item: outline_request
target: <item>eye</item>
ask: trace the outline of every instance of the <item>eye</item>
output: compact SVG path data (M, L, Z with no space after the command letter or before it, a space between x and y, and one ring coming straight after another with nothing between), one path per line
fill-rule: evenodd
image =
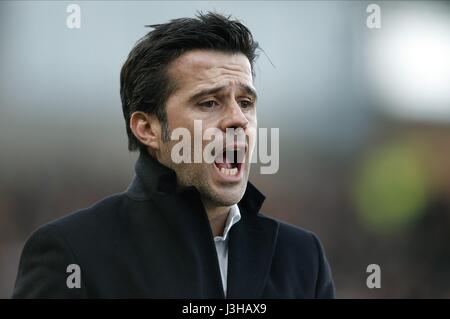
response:
M242 109L243 107L244 109L249 108L253 106L253 102L248 100L243 100L239 102L240 105Z
M198 104L201 106L205 108L212 108L216 106L217 106L217 102L213 100L209 100L201 103Z

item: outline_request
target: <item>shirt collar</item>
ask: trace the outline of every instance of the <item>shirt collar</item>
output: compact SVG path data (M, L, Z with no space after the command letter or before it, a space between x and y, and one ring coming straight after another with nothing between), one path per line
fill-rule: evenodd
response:
M230 209L224 229L223 235L221 236L216 236L214 237L214 241L224 241L227 239L228 233L233 225L237 223L241 218L241 214L239 208L237 204L234 204Z

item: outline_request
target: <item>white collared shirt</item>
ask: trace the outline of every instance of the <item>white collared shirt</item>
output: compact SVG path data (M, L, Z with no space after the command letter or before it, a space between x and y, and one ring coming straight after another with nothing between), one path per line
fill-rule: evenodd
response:
M222 282L225 296L226 296L227 292L227 280L228 258L228 233L232 226L240 220L241 216L239 208L237 204L231 206L224 229L223 236L215 236L214 239L216 249L220 268Z

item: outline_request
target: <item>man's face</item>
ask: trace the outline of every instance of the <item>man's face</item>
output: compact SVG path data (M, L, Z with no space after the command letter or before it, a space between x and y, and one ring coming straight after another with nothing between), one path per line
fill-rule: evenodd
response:
M185 128L189 130L192 138L194 138L194 120L201 120L202 126L202 133L209 128L216 128L221 134L217 136L215 142L220 139L221 148L219 154L215 154L218 160L213 163L192 163L185 163L175 164L171 157L172 148L178 141L161 142L159 151L156 155L159 161L176 172L180 186L195 186L199 191L203 199L208 205L219 206L230 206L240 201L245 191L248 179L250 167L249 161L255 143L257 122L256 109L256 98L250 64L246 56L242 54L231 54L202 50L196 50L185 53L170 64L168 72L169 76L176 84L177 89L168 99L166 105L167 121L170 132L177 128ZM242 160L226 160L224 151L232 151L237 150L246 155L245 163L235 163ZM242 129L246 138L226 140L226 129ZM202 139L201 144L203 149L210 141ZM219 156L225 162L220 164Z

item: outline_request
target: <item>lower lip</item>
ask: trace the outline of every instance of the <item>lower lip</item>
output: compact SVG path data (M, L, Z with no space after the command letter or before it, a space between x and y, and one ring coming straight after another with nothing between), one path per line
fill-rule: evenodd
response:
M229 175L222 173L218 167L214 164L213 163L214 169L220 180L224 181L225 182L237 182L241 180L243 167L243 163L238 164L237 169L238 167L238 171L237 174L233 175Z

